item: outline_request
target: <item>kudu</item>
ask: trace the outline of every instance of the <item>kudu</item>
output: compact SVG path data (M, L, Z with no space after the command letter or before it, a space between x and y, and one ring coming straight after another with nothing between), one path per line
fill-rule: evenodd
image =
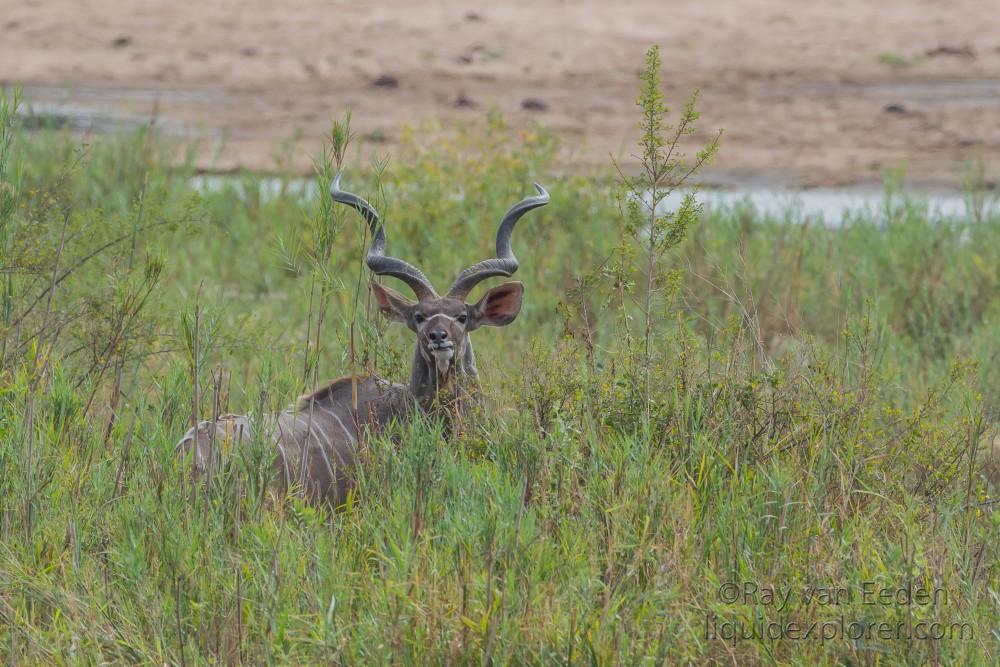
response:
M417 411L462 410L464 390L478 376L469 333L482 326L504 326L514 321L522 306L523 284L511 281L492 288L475 304L466 304L467 295L480 281L497 276L510 277L519 267L511 248L511 234L522 215L549 202L549 194L536 183L537 196L525 198L509 209L498 227L495 256L463 269L445 295L440 297L422 271L405 261L386 255L386 234L375 209L365 200L339 188L342 171L331 183L331 198L356 209L367 221L373 238L365 260L374 275L398 277L414 291L416 302L373 280L369 285L380 313L407 326L417 336L409 385L393 384L377 377L353 376L337 379L304 396L285 411L259 419L260 436L275 446L274 482L283 492L293 485L310 500L330 502L335 508L345 503L353 486L359 446L364 437L385 427L390 421L407 419ZM253 425L245 415L224 415L191 428L177 445L175 451L190 461L194 475L201 475L217 464L223 452L253 439Z

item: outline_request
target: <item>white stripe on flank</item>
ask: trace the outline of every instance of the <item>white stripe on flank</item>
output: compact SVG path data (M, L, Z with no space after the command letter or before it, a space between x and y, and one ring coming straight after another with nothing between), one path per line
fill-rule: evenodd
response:
M194 448L197 455L198 465L203 466L205 465L205 461L204 456L201 451L200 443L198 441L198 433L196 429L194 440Z
M327 454L326 449L322 444L319 443L319 449L330 475L331 483L335 483L336 476L332 465ZM328 445L332 448L332 446L326 433L321 429L317 428L316 430L322 434ZM313 426L310 426L310 430L312 431ZM305 481L303 480L303 485Z
M335 418L352 445L356 445L356 439L352 433L348 430L343 422L339 416L333 413L334 418Z
M318 402L314 404L335 419L336 419L351 444L356 444L356 440L353 434L347 429L340 416L334 411L321 402Z
M333 445L328 435L322 427L321 422L314 420L314 412L313 408L318 404L314 400L310 405L309 412L307 418L307 443L310 436L314 433L319 433L323 438L327 446L333 449ZM330 475L331 483L335 482L336 476L333 467L329 459L325 446L314 435L314 438ZM308 446L303 453L303 466L300 474L302 483L305 484L305 457L308 450Z

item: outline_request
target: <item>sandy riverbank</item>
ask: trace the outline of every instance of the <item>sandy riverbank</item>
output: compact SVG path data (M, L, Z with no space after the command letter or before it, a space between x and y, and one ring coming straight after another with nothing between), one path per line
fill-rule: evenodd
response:
M647 44L662 44L670 100L677 105L695 87L702 89L703 129L725 128L724 149L707 178L716 182L805 186L870 182L895 163L906 162L912 182L954 186L966 160L980 154L990 166L1000 164L1000 40L993 3L965 0L813 3L733 0L699 3L520 0L477 8L456 0L364 3L309 0L283 4L258 0L169 3L101 0L30 1L7 7L0 19L0 82L24 85L28 100L89 113L141 118L155 111L169 129L205 138L198 165L209 170L269 166L276 144L300 132L302 141L293 158L305 170L332 117L351 106L357 130L381 151L391 151L404 125L437 118L443 124L480 118L490 106L500 109L514 125L545 124L564 137L561 164L570 169L607 163L608 153L628 154L635 139L637 74Z

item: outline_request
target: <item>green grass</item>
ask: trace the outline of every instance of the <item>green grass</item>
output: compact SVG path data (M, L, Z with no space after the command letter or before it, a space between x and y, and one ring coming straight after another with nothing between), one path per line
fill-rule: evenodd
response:
M519 135L495 118L430 145L416 133L381 173L349 162L344 187L370 195L387 214L390 251L424 268L439 286L490 251L499 216L538 180L552 192L552 203L522 220L513 238L527 299L517 323L474 335L489 407L461 437L442 441L437 425L419 422L368 445L357 504L337 514L265 493L266 449L237 451L209 486L191 486L171 451L190 421L196 376L201 413L280 409L315 381L350 370L352 321L356 362L404 380L411 335L373 320L364 287L362 226L356 214L294 195L295 179L278 174L279 195L268 197L262 176L242 173L217 192L195 193L181 148L149 134L97 138L85 151L67 134L14 130L9 154L0 155L3 204L4 354L0 380L0 658L6 664L402 663L589 664L992 664L1000 652L1000 524L991 431L1000 401L1000 220L993 214L941 220L907 192L889 188L883 211L847 219L839 230L761 216L749 207L706 212L660 269L681 269L673 296L656 302L651 405L636 386L645 362L639 343L625 336L622 318L642 319L641 288L621 298L619 276L643 285L644 258L623 274L612 271L621 220L609 174L557 178L549 169L556 143L544 130ZM878 637L878 625L844 628L867 638L718 640L708 636L725 621L762 621L885 624L908 631L921 621L960 624L965 636L934 641ZM863 589L870 587L941 589L947 598L937 605L864 604ZM785 607L757 599L726 602L727 581L795 591ZM839 606L803 598L808 587L843 589ZM317 349L315 331L321 303L326 307Z

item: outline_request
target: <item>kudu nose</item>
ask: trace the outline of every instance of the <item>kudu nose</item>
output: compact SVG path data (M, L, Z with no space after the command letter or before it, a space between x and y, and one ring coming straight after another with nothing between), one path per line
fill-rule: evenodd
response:
M428 333L428 337L432 343L440 343L445 342L448 338L448 331L442 328L436 328L438 329L433 329Z

